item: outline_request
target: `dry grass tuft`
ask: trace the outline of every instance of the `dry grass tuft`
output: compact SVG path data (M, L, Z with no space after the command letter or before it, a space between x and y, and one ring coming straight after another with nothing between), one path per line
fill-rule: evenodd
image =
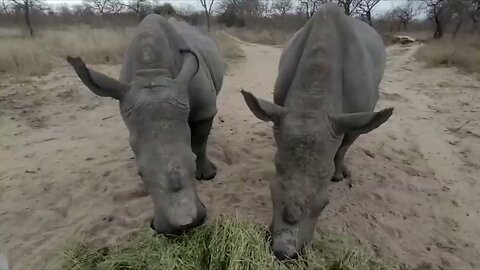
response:
M431 41L417 51L416 58L426 63L429 67L450 66L456 66L468 72L480 72L480 37L458 37L455 41L443 39Z
M22 37L22 33L15 29L0 28L0 37L2 41L0 44L0 73L10 73L19 76L46 75L51 69L52 63L55 57L63 58L68 55L79 56L83 58L86 62L94 64L120 64L124 53L129 43L130 29L124 29L106 28L96 29L85 26L76 26L61 30L47 30L40 33L35 38Z
M245 58L245 53L235 40L226 34L222 31L216 31L215 33L215 37L214 37L222 52L223 56L227 59L231 59L233 60L238 59Z
M51 69L51 56L50 52L46 50L39 40L26 38L11 37L9 38L1 38L4 39L0 43L0 73L10 73L27 76L42 75L48 74Z
M316 241L312 247L299 259L282 263L278 262L271 253L268 244L265 240L266 228L256 223L236 218L221 217L211 225L206 225L196 229L188 234L174 238L168 238L161 236L154 236L147 231L142 232L125 245L112 249L103 248L99 249L92 249L88 245L80 243L69 249L64 254L65 263L63 269L88 270L98 270L102 269L117 270L125 269L136 270L162 269L209 270L277 269L282 270L294 269L339 270L388 270L393 268L385 266L366 253L351 248L347 241L331 236L326 236Z
M277 45L282 46L286 44L294 33L291 33L279 30L268 30L270 31L262 30L258 30L234 28L228 28L228 32L242 40L247 42L268 45Z
M47 47L57 56L64 57L69 55L82 57L86 62L94 64L119 64L128 45L130 40L131 29L109 28L92 28L88 26L77 26L71 28L66 31L43 31L41 39L43 44Z

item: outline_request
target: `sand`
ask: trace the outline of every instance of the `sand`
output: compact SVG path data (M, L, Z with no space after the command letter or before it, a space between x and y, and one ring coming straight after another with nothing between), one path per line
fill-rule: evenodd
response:
M349 189L346 182L332 183L330 190L331 202L320 218L316 229L343 233L353 236L381 257L403 265L407 269L480 269L480 189L477 179L480 166L479 80L477 75L467 75L450 68L427 69L411 57L420 45L389 47L387 69L381 88L381 99L377 108L395 107L394 116L378 129L359 138L346 157L352 171L353 188ZM50 259L70 237L81 235L96 245L113 244L126 240L133 231L146 226L152 215L152 203L137 175L132 153L129 147L127 130L120 118L117 103L113 100L96 96L86 89L66 63L60 61L49 75L21 80L3 76L0 82L0 249L6 251L14 269L52 269L56 262ZM270 126L255 118L247 108L240 93L241 87L270 101L281 48L241 43L247 58L243 61L230 64L218 102L219 110L209 142L209 154L219 168L215 181L199 183L199 195L207 207L210 218L222 213L239 214L266 223L270 221L271 205L268 182L274 175L273 156L275 151ZM114 77L118 74L119 66L95 66Z

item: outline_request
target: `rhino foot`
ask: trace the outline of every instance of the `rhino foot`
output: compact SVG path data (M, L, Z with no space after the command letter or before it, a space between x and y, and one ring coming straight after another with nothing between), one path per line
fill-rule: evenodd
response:
M206 158L205 161L201 162L197 162L196 167L195 177L199 180L209 180L213 179L216 175L217 168L215 164Z
M331 180L331 181L335 182L339 182L343 180L345 178L350 178L351 176L351 171L344 165L342 169L343 170L336 170L334 175Z

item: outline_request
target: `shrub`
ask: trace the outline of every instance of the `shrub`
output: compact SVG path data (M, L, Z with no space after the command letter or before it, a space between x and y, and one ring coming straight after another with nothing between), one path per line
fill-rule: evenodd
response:
M416 58L426 63L429 67L448 66L456 66L468 72L480 72L480 37L471 37L469 38L459 38L455 41L442 39L428 42L428 43L417 51Z

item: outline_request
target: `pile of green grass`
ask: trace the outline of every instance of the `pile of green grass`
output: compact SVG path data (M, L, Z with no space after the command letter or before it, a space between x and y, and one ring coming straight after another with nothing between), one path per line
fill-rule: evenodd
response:
M256 223L235 218L221 217L212 224L200 227L185 235L174 238L168 238L161 236L153 236L152 232L144 231L140 233L123 246L111 249L92 249L88 245L78 243L72 248L65 252L63 269L82 270L147 270L151 269L186 270L205 270L276 269L357 270L386 270L393 269L379 262L366 253L354 249L344 240L330 236L315 241L299 259L282 263L278 262L271 253L266 238L266 228Z

